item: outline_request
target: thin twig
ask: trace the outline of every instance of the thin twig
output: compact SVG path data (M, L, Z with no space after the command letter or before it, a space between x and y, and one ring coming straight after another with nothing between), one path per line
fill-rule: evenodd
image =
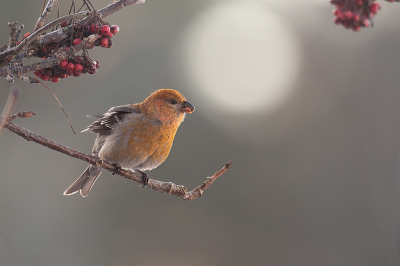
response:
M133 172L129 170L121 169L116 168L113 164L90 155L88 155L73 149L36 134L24 128L17 125L12 122L7 122L6 128L29 141L33 141L54 150L75 158L82 160L91 164L99 166L104 169L117 174L142 185L142 174L138 172ZM151 179L148 180L147 186L156 191L171 194L179 197L185 200L193 200L201 196L204 192L216 179L227 171L232 166L232 161L228 161L222 169L209 178L199 186L188 192L184 186L175 184L171 182L162 182L157 180Z
M6 50L8 47L6 44L3 44L0 48L0 53Z
M19 22L15 21L12 23L8 23L10 30L10 36L9 43L9 47L6 48L10 48L15 47L17 42L18 42L19 36L21 32L24 27L23 23L18 29L17 27L18 23Z
M53 6L56 1L57 3L57 0L48 0L48 2L46 6L43 10L41 15L36 23L33 31L35 31L43 27L45 20L50 12L51 12Z
M11 113L16 103L16 101L21 91L20 86L16 84L13 84L10 89L10 92L6 103L1 116L3 118L0 118L0 138L1 136L5 125L7 121L6 121L8 117Z
M13 115L7 116L9 117L5 120L8 122L9 122L16 119L17 118L26 118L30 117L34 115L37 115L32 111L22 111L20 112L19 112Z
M44 9L45 11L46 4L46 0L44 0L43 3L43 5L41 13L43 13Z
M55 94L51 89L38 79L36 77L33 79L40 83L49 90L57 101L60 107L64 113L72 130L75 135L77 133L75 132L69 119L67 114L64 109L61 103Z
M115 1L111 4L103 8L98 11L97 12L100 18L102 19L123 8L130 5L135 4L144 4L145 2L145 0L118 0L120 1ZM85 18L77 22L83 25L89 20L89 18Z
M15 46L17 41L18 41L16 36L17 31L17 27L18 23L19 22L15 21L11 23L9 21L8 25L10 30L9 47L13 47Z

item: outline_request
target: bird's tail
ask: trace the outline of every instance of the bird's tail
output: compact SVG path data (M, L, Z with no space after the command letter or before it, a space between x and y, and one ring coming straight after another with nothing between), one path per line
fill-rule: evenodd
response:
M101 174L102 170L96 166L90 165L76 181L69 187L67 189L64 193L64 195L70 195L75 193L79 191L83 197L86 197L89 193L93 185L100 174Z

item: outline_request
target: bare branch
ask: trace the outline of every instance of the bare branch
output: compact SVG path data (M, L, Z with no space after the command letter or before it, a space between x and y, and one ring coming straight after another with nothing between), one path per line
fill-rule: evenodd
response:
M51 12L52 8L54 4L57 0L48 0L48 2L41 15L36 23L33 31L35 31L43 27L45 20L50 12Z
M33 78L29 76L20 76L19 78L24 81L29 82L31 84L36 84L40 82L35 78Z
M0 49L0 53L6 50L6 49L9 47L5 44L1 46Z
M118 0L120 1L115 1L111 4L101 9L97 12L99 17L102 18L106 17L119 10L127 6L134 4L141 4L145 3L145 0ZM85 18L77 22L83 25L87 22L89 18Z
M19 35L24 27L24 25L21 25L18 29L17 27L18 23L19 22L15 21L12 23L8 23L8 25L10 29L10 33L9 46L10 48L15 47L17 42L18 42Z
M104 169L117 174L140 184L143 182L141 173L123 169L116 168L113 164L90 155L88 155L60 144L30 131L11 122L8 122L5 127L11 131L29 141L33 141L54 150L89 163L103 168ZM204 192L216 179L227 171L232 166L232 161L228 161L222 169L206 180L203 184L188 192L184 186L175 184L171 182L162 182L157 180L151 179L148 180L147 186L156 191L171 194L179 197L185 200L192 200L201 196ZM24 117L26 116L17 114L6 120L8 120L15 116L18 117Z
M5 77L5 78L7 82L12 83L14 82L14 76L9 74L6 76Z
M110 15L115 12L127 6L134 4L144 4L145 2L145 0L119 0L121 1L116 1L113 3L105 7L98 11L100 17L103 18Z
M11 23L9 21L8 25L10 29L10 30L9 47L13 47L15 46L17 41L18 41L16 37L17 27L18 23L19 22L15 21Z
M19 112L13 115L7 117L6 121L9 122L16 119L17 118L26 118L30 117L34 115L37 115L32 111L23 111Z

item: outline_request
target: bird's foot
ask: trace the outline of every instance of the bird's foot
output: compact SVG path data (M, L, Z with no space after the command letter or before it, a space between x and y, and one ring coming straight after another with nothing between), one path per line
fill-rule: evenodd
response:
M144 186L146 186L148 184L149 178L147 174L148 173L141 172L143 171L135 170L137 172L141 174L142 176L142 182L141 187L143 190Z
M120 169L121 171L121 166L115 163L113 164L114 168L114 173L113 171L112 176L114 176L119 173Z

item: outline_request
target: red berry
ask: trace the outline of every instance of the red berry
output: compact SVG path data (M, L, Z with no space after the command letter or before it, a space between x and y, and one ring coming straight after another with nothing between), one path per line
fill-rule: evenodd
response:
M82 64L84 62L84 58L81 56L78 55L74 57L74 60L76 64Z
M22 42L20 41L18 41L17 40L16 45L18 45Z
M112 25L110 28L111 33L114 35L118 32L119 32L119 27L116 25Z
M40 78L42 78L42 80L47 81L49 81L50 77L48 76L44 76Z
M80 64L75 64L74 71L74 73L81 73L83 70L83 66Z
M348 11L344 12L345 19L346 18L348 19L352 17L352 12L351 11Z
M89 72L87 73L91 74L95 74L97 71L97 69L91 69L87 71Z
M66 78L68 75L63 73L59 73L61 74L58 74L58 77L62 78Z
M44 74L43 75L48 77L52 76L52 70L50 68L46 68Z
M74 77L78 77L81 76L81 72L74 72L73 75Z
M69 23L67 22L61 22L61 27L64 27L69 25Z
M373 3L370 7L370 12L373 14L377 14L377 13L381 8L380 4L378 3Z
M30 37L29 36L32 34L28 32L28 34L27 32L24 36L24 38Z
M341 10L337 9L334 9L333 12L334 16L338 17L341 16L342 13Z
M96 24L91 24L90 27L90 32L96 34L99 32L100 27Z
M73 63L68 63L66 69L66 71L71 72L74 70L75 66Z
M107 48L109 44L109 42L108 38L101 38L100 41L100 45L103 47Z
M334 20L333 20L336 25L339 25L341 23L339 18L335 17Z
M68 61L66 60L62 60L59 64L60 67L64 69L66 69L67 65L68 65Z
M51 68L53 75L54 76L59 75L57 74L61 73L61 68L57 65L53 66Z
M75 46L81 43L82 41L82 39L78 38L73 41L73 46Z
M107 36L108 38L112 38L113 36L113 35L110 31L109 34Z
M51 75L50 80L55 83L59 81L59 76L52 76Z
M78 23L75 23L74 26L75 29L79 29L82 28L82 24Z
M85 62L85 67L87 68L91 68L91 67L93 64L91 59L86 59Z
M104 35L108 35L110 31L110 27L107 25L103 25L100 29L100 34L104 36Z
M43 76L42 72L41 74L37 69L35 72L34 70L34 75L40 78L44 77Z

